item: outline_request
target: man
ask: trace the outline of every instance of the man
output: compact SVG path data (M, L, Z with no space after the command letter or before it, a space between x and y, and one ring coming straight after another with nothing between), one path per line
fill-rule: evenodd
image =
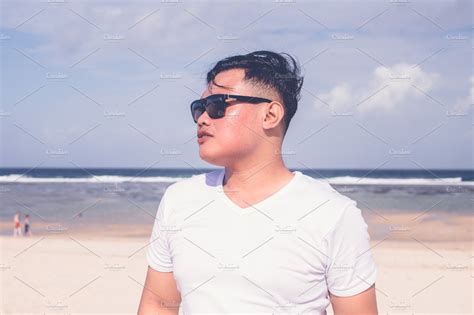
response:
M26 214L25 217L24 224L24 228L25 234L23 235L28 236L32 236L32 234L30 226L30 218L29 214Z
M191 113L197 125L200 158L223 168L186 179L168 186L160 202L147 254L149 267L139 308L139 314L216 313L293 313L326 314L326 309L331 302L335 314L377 314L375 291L376 267L371 253L367 226L355 201L337 192L327 182L315 179L298 171L291 172L285 166L281 156L282 143L290 122L296 111L303 79L298 65L291 56L267 51L257 51L249 54L230 57L218 62L207 76L207 87L201 98L191 103Z

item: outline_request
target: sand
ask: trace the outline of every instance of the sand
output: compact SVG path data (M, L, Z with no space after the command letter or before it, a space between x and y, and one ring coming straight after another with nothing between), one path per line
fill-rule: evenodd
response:
M147 269L145 255L148 243L148 238L88 237L81 235L48 235L19 238L0 237L1 254L0 263L1 288L2 296L0 310L2 314L34 313L136 314ZM396 240L391 234L385 240L373 240L372 249L379 271L379 276L376 283L379 314L407 314L417 313L433 314L472 314L473 279L472 274L472 242L459 241L451 242L430 242L419 240ZM329 307L328 314L333 313Z
M90 239L74 237L67 238L51 236L43 237L20 238L4 237L0 238L2 247L1 266L1 281L2 299L1 312L10 313L104 313L117 314L121 313L132 314L136 312L140 297L147 267L144 255L148 240L125 239Z

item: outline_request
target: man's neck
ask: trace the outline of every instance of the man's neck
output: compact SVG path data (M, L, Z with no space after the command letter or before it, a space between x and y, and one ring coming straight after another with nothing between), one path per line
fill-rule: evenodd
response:
M280 156L271 160L257 163L250 166L236 168L230 167L225 167L225 175L223 181L223 185L229 190L239 190L243 192L258 191L265 191L264 187L270 187L270 191L272 186L278 186L282 182L289 181L293 175L284 164L284 163Z
M290 182L294 175L285 167L281 157L265 163L260 163L247 169L237 170L232 168L226 167L223 182L223 192L236 204L240 207L244 208L266 199L278 191L284 186Z

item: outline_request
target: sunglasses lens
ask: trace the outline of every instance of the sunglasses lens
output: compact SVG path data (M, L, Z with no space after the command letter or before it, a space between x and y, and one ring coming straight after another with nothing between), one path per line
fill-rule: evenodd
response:
M210 96L204 100L198 100L194 101L191 105L191 111L193 119L196 124L201 115L206 111L211 119L215 119L224 117L225 113L225 109L227 106L227 104L223 98Z
M205 109L205 107L200 100L196 100L198 101L194 101L191 105L191 111L193 118L194 122L197 123L199 117L204 113Z
M221 98L220 97L212 98L214 97L209 97L207 103L206 110L210 118L211 118L215 119L224 117L226 105L227 105L225 101Z

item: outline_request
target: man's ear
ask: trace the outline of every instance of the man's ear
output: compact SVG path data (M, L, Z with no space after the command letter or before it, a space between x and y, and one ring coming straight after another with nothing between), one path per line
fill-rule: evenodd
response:
M265 108L265 114L263 124L263 128L266 129L272 129L278 126L278 125L283 119L285 113L285 109L283 105L279 102L275 101L270 102Z

